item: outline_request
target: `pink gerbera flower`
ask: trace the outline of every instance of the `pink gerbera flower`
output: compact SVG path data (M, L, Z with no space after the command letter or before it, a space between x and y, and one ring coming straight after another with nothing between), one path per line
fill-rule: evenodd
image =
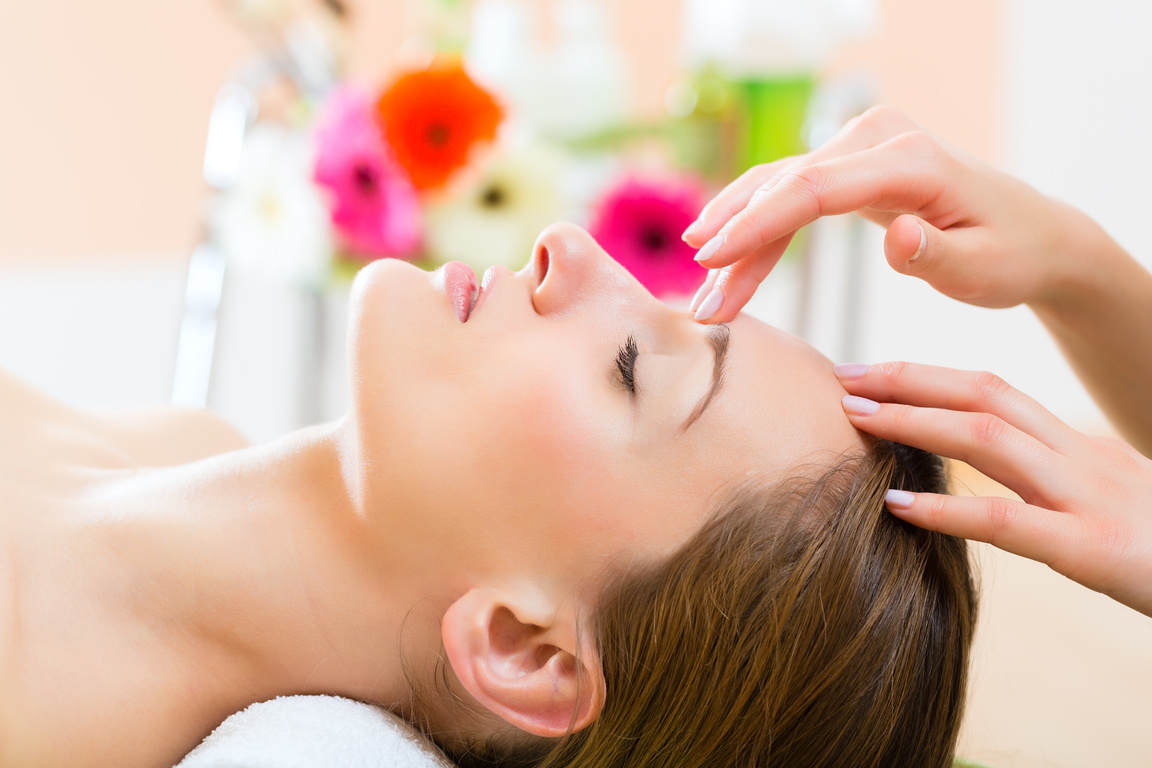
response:
M600 245L656 296L691 293L696 290L702 278L701 270L694 260L695 250L682 241L680 235L695 219L702 206L702 192L696 184L681 180L647 180L628 178L608 191L597 206L590 232Z
M384 141L374 113L373 99L365 92L355 87L345 87L336 91L325 104L316 129L317 157L314 174L315 182L328 190L332 223L351 254L373 257L411 255L420 241L419 206L415 190L405 171L397 162Z

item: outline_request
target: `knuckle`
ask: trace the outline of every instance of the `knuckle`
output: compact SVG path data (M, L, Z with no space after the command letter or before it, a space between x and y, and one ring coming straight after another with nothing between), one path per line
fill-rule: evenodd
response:
M912 376L912 365L903 361L891 361L870 366L870 370L880 374L884 378L898 383L905 381Z
M1126 469L1134 467L1138 464L1142 457L1134 448L1122 440L1108 436L1100 436L1091 439L1096 453L1108 464Z
M913 374L913 370L911 364L903 361L897 361L889 364L889 377L896 381L902 382L911 378Z
M980 445L994 445L1003 441L1007 426L1003 420L993 414L979 414L972 420L972 436L975 442Z
M987 500L986 515L988 530L988 542L995 545L1002 541L1004 534L1013 528L1018 517L1018 505L1009 499L999 498L991 498Z
M976 373L973 379L973 392L978 402L993 402L1001 400L1012 391L1012 387L1003 379L999 376L987 371L981 371Z
M916 128L905 131L892 140L900 149L928 161L940 161L948 154L936 137L923 129Z
M760 210L760 206L754 205L749 205L734 215L725 226L725 230L730 232L734 230L746 233L753 241L754 247L758 247L766 243L763 234L765 212Z
M1105 516L1101 516L1092 523L1092 537L1095 548L1101 555L1101 559L1106 562L1115 563L1125 560L1131 552L1133 542L1132 533L1128 526L1112 518Z
M906 406L892 405L887 410L889 425L893 435L906 435L914 425L913 419L914 413L913 409Z
M930 496L928 501L925 505L923 511L923 516L927 527L937 531L940 525L946 520L948 512L948 502L950 497L944 495L939 496Z
M1076 526L1078 546L1062 552L1048 564L1059 572L1080 583L1107 594L1121 589L1126 577L1125 563L1132 558L1134 549L1134 536L1129 526L1102 515Z
M898 109L889 105L878 105L870 108L855 119L860 127L875 132L892 132L908 130L915 125L910 118Z
M804 203L812 208L812 213L816 216L822 215L822 197L825 180L824 173L818 165L806 165L801 167L789 169L780 180L779 185L784 186L792 190Z
M855 116L846 121L840 130L841 133L848 134L855 134L860 132L866 128L870 120L869 113L874 107L861 114Z

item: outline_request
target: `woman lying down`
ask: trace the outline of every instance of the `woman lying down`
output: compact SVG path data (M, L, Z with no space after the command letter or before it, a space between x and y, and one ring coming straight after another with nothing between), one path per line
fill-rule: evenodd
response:
M74 410L5 377L0 387L0 766L171 767L230 713L285 694L335 694L385 706L421 729L462 765L619 766L947 766L961 718L976 603L963 541L903 524L883 507L888 488L940 492L945 486L939 458L864 436L849 424L830 362L799 340L745 316L707 327L657 301L578 228L558 224L541 235L530 264L518 273L492 269L471 307L472 273L449 266L432 275L395 259L375 262L355 282L348 340L352 406L343 421L299 431L271 444L246 448L232 430L196 412L115 419Z

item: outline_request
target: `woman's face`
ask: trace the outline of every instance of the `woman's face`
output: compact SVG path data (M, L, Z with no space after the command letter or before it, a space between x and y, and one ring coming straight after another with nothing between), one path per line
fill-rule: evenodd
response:
M530 264L520 271L489 269L472 313L453 303L453 292L469 287L452 280L452 267L430 274L398 260L381 260L362 270L354 286L349 351L361 486L367 514L381 518L381 536L428 544L405 550L413 568L450 565L463 582L492 569L550 575L575 584L617 561L666 555L698 529L726 486L751 474L782 480L808 462L827 467L837 455L863 445L841 410L842 391L827 360L800 340L743 315L726 327L702 325L655 299L580 228L560 223L540 234Z

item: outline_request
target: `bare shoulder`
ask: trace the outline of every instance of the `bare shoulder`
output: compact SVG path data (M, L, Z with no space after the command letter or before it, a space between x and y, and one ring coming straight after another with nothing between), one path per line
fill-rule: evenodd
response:
M0 366L0 413L5 421L48 411L65 411L69 410L65 404Z
M145 408L89 410L84 412L86 419L104 437L139 462L139 466L163 466L184 463L247 447L249 443L232 425L211 411L173 406L154 406Z
M136 466L163 466L185 463L249 446L247 440L225 420L209 411L164 405L121 409L80 409L63 402L0 367L0 424L19 431L19 424L33 426L48 423L67 427L70 435L104 443L117 452L127 455Z

